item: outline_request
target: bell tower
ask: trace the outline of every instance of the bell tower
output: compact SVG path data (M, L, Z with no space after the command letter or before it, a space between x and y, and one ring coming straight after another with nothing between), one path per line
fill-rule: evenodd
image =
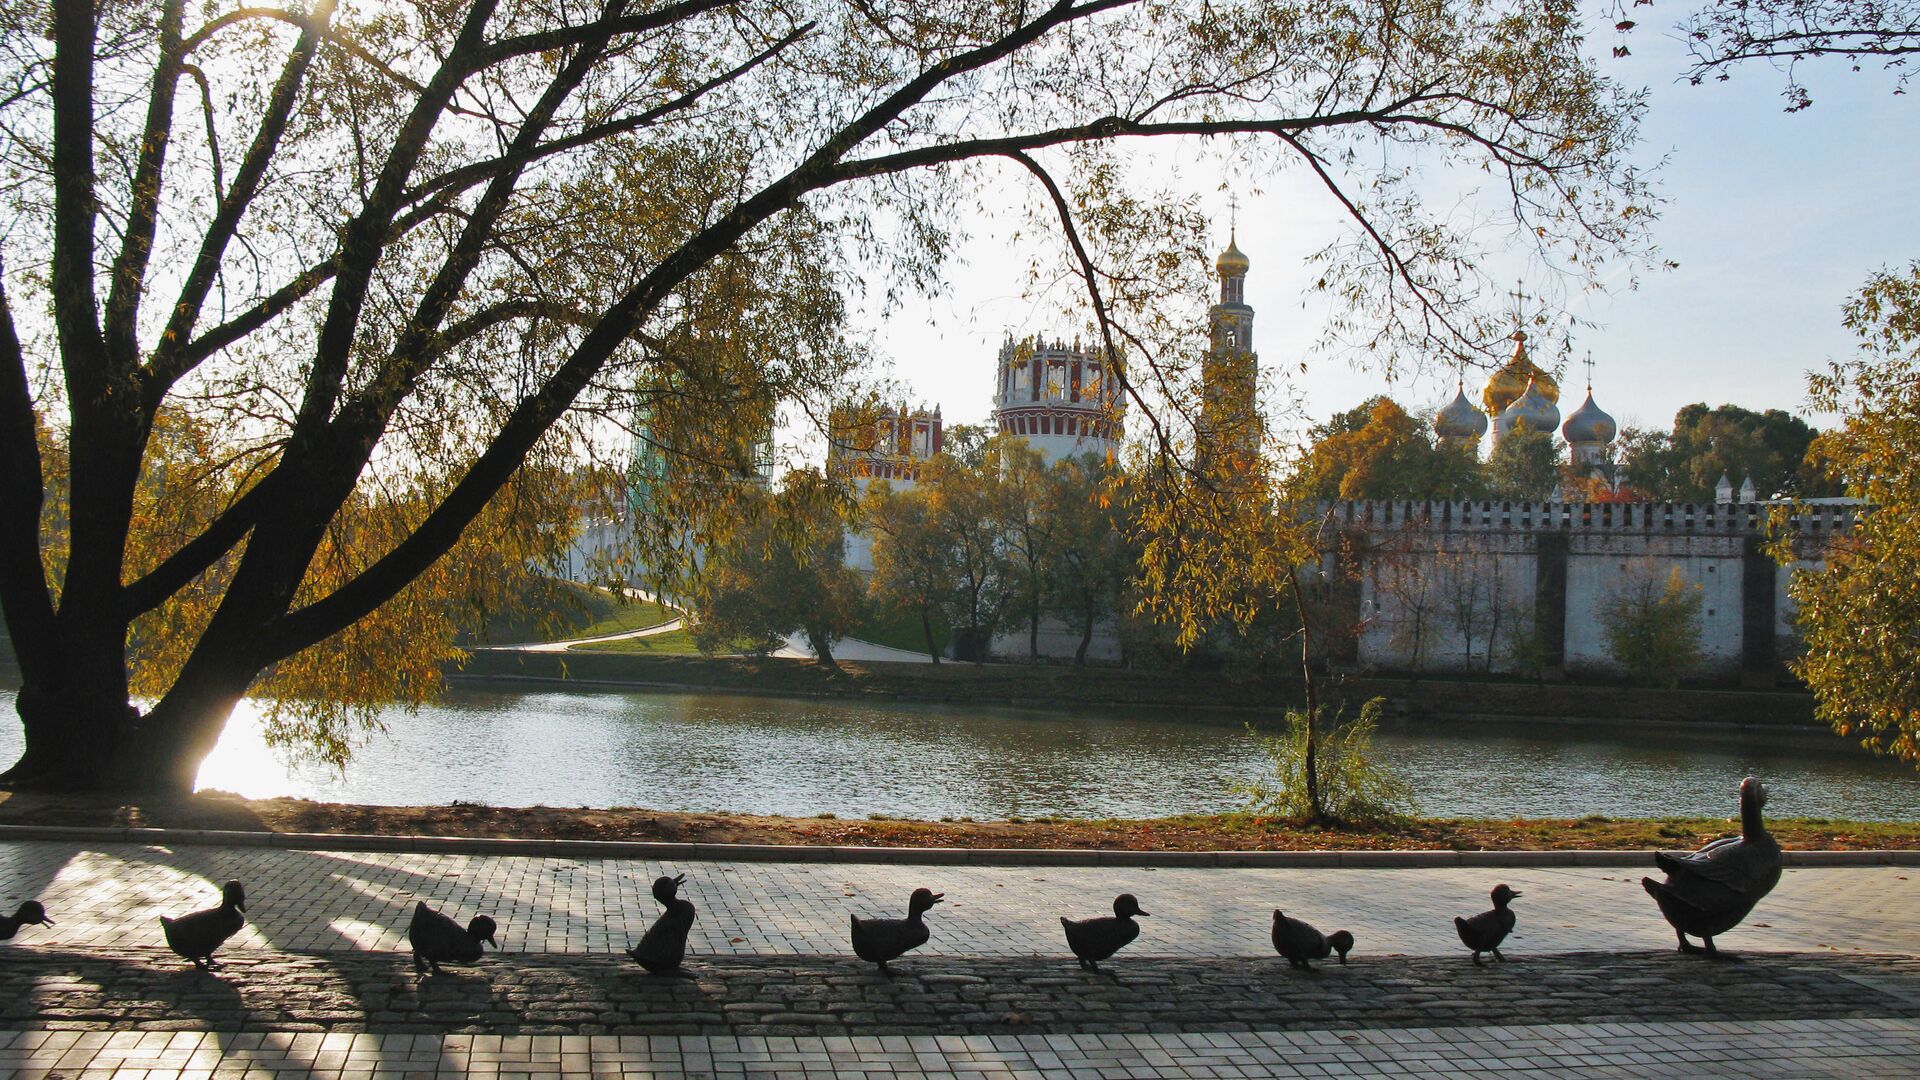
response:
M1251 467L1259 452L1262 433L1256 406L1257 378L1257 355L1252 348L1253 310L1245 301L1245 280L1251 261L1238 249L1234 231L1230 231L1229 246L1215 259L1220 285L1219 301L1209 309L1209 347L1202 364L1201 415L1195 430L1199 462L1232 471L1243 471Z

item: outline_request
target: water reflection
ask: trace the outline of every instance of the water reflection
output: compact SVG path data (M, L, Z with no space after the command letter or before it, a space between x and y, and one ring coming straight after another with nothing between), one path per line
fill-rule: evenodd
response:
M1150 713L1073 714L986 707L795 700L717 694L508 692L461 688L417 715L391 714L388 733L371 738L343 778L312 767L290 768L262 743L257 715L244 703L200 775L200 785L255 797L282 795L378 804L442 804L456 800L500 805L613 806L804 815L1139 817L1233 809L1228 782L1261 777L1268 766L1257 742L1236 720L1214 717L1188 724ZM1411 783L1423 811L1433 815L1524 816L1732 814L1736 779L1751 772L1770 781L1778 814L1892 820L1920 819L1920 774L1817 732L1757 733L1701 728L1449 723L1389 726L1377 740L1384 759ZM18 755L20 729L0 722L0 759ZM11 719L13 694L0 691L0 713Z

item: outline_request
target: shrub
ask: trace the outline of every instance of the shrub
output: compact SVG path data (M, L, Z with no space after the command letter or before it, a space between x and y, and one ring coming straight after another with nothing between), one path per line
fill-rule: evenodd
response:
M1700 587L1689 583L1676 566L1663 581L1649 566L1630 568L1620 586L1612 592L1600 615L1610 655L1624 668L1631 680L1642 685L1675 687L1683 673L1696 666L1703 657L1700 646L1702 599Z
M1321 734L1315 757L1318 785L1326 817L1338 823L1361 825L1391 823L1417 812L1411 789L1376 758L1371 743L1387 699L1375 698L1363 705L1355 719L1342 723L1339 713L1321 709ZM1313 818L1305 781L1309 727L1304 710L1288 710L1286 733L1261 739L1274 771L1270 779L1232 783L1229 790L1246 799L1246 813L1304 821Z

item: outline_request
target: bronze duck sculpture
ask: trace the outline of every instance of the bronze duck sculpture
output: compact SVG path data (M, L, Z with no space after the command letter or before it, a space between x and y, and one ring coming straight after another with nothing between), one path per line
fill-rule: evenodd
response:
M1779 843L1766 831L1761 812L1767 799L1766 787L1755 777L1746 777L1740 785L1742 836L1719 839L1690 854L1655 853L1656 865L1667 875L1665 882L1643 877L1642 883L1676 933L1680 951L1719 956L1713 938L1735 927L1780 880L1784 860ZM1688 934L1703 939L1704 949L1688 942Z
M1504 962L1499 946L1515 927L1516 916L1509 906L1511 900L1523 895L1503 883L1495 886L1491 893L1493 909L1467 918L1456 917L1454 921L1458 935L1463 944L1473 951L1472 960L1478 964L1482 952L1491 952L1495 959Z
M245 925L245 894L242 882L230 879L222 888L222 904L213 908L196 911L174 918L164 916L160 918L165 938L169 946L176 954L193 962L196 968L207 971L213 964L212 953Z
M36 900L29 900L22 903L11 917L0 916L0 942L12 939L21 927L28 925L55 925L54 920L48 918L41 903Z
M925 888L918 888L911 894L907 918L903 919L851 917L851 940L856 955L862 960L877 963L880 973L890 974L886 963L929 941L930 932L921 917L936 904L943 901L944 893L935 893Z
M1135 916L1149 917L1132 894L1122 893L1113 902L1114 915L1077 920L1061 917L1061 922L1069 945L1083 969L1098 971L1098 962L1107 959L1138 936L1140 927L1134 920Z
M463 928L454 919L432 909L423 901L417 901L408 932L416 973L425 973L429 968L438 975L441 963L471 964L478 961L484 953L484 943L499 948L495 935L498 925L487 915L477 915Z
M1271 938L1275 949L1294 968L1312 970L1310 960L1323 960L1331 953L1337 953L1340 965L1346 965L1348 952L1352 949L1355 940L1350 932L1342 930L1326 935L1304 921L1284 916L1280 909L1274 909Z
M695 905L677 896L678 888L685 880L685 873L675 877L659 876L652 885L652 895L665 909L628 954L648 972L654 974L665 974L678 971L684 958L687 940L696 914Z

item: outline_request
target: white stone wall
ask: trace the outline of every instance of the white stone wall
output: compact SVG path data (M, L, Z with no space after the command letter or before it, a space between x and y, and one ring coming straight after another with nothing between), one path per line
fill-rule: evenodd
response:
M1561 662L1568 671L1618 672L1606 643L1601 614L1622 588L1637 577L1664 582L1674 570L1701 595L1701 667L1695 675L1727 676L1739 673L1744 654L1744 554L1751 540L1767 532L1769 507L1758 504L1728 505L1509 503L1407 503L1351 501L1328 507L1330 528L1360 539L1358 661L1365 667L1387 670L1513 670L1510 648L1519 637L1533 634L1541 541L1552 535L1566 538L1566 584ZM1854 506L1821 506L1805 508L1788 524L1806 557L1789 567L1772 567L1774 657L1785 659L1798 647L1786 587L1794 570L1816 568L1827 537L1851 528ZM1505 613L1491 628L1483 612L1498 607Z
M1361 564L1361 631L1358 654L1363 664L1384 668L1454 672L1511 670L1513 641L1533 633L1535 560L1530 536L1401 529L1383 539Z
M1701 649L1704 667L1722 675L1737 670L1743 647L1743 537L1722 535L1663 535L1644 533L1589 533L1572 536L1569 544L1564 665L1570 670L1617 671L1619 666L1609 656L1602 615L1621 590L1640 577L1664 583L1675 568L1701 597Z

